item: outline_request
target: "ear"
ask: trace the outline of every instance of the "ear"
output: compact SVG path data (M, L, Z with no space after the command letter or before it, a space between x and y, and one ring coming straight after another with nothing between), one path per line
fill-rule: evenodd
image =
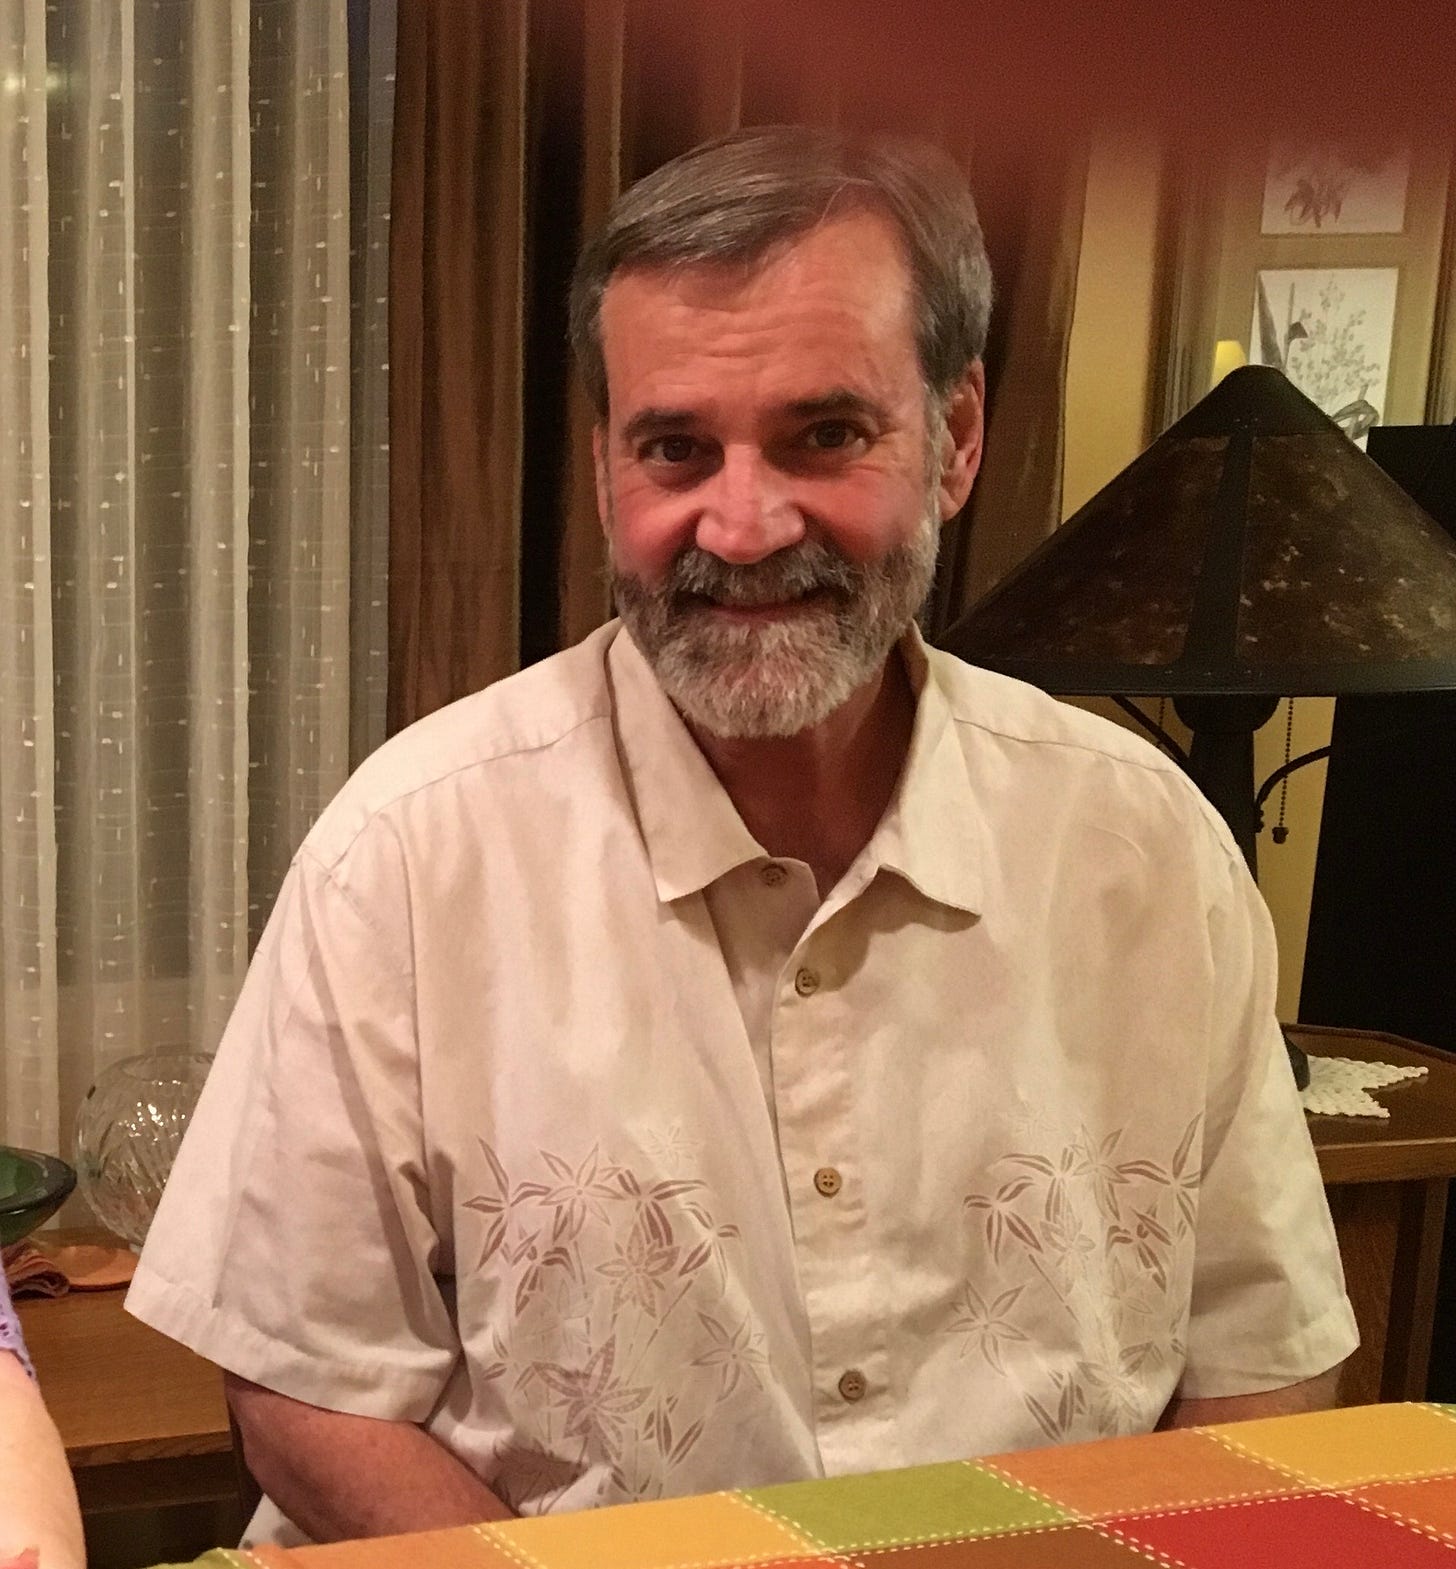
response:
M605 420L599 420L594 423L592 431L592 448L595 490L599 521L605 533L610 513L606 449L607 433Z
M950 396L946 411L946 433L942 436L941 465L938 487L938 505L941 522L949 521L965 505L981 463L984 429L985 379L982 361L972 362Z

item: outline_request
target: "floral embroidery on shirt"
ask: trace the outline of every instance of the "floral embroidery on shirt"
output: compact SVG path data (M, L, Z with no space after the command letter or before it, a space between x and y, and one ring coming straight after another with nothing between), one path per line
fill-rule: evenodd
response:
M1047 1300L1059 1305L1080 1355L1075 1371L1048 1366L1040 1388L1021 1390L1027 1409L1050 1441L1062 1441L1087 1429L1102 1433L1129 1432L1144 1424L1147 1374L1181 1365L1191 1238L1198 1205L1200 1114L1189 1123L1169 1159L1161 1161L1126 1154L1122 1127L1094 1140L1086 1131L1075 1141L1052 1153L1015 1152L999 1158L988 1168L997 1182L963 1197L966 1216L980 1231L995 1279L966 1285L946 1333L962 1337L961 1355L975 1355L1001 1376L1012 1377L1005 1355L1008 1346L1034 1339L1025 1326L1044 1322Z
M1002 1353L1009 1343L1025 1343L1030 1338L1007 1317L1026 1287L1018 1286L1001 1293L988 1304L969 1282L963 1287L960 1313L950 1326L951 1331L963 1334L962 1356L975 1349L995 1371L1005 1376L1008 1371Z
M720 1396L725 1398L735 1390L743 1379L747 1378L762 1387L758 1371L768 1366L768 1358L761 1348L761 1336L751 1330L746 1322L732 1331L708 1314L699 1312L698 1317L711 1342L710 1347L694 1360L693 1366L717 1368L721 1374Z
M769 1358L747 1302L737 1301L726 1249L740 1244L739 1227L718 1221L708 1207L703 1180L685 1176L646 1182L595 1146L578 1157L539 1149L527 1175L514 1178L492 1145L479 1141L491 1186L463 1202L482 1222L476 1272L499 1293L487 1360L474 1373L479 1382L500 1381L515 1432L498 1451L498 1487L509 1503L548 1510L593 1463L605 1462L604 1499L661 1496L720 1405L745 1386L763 1389ZM665 1361L679 1372L668 1385L659 1376Z
M648 1154L674 1172L681 1171L696 1157L702 1147L701 1142L688 1136L681 1123L674 1123L660 1131L649 1132L643 1139L643 1144Z
M621 1442L626 1419L647 1403L652 1393L649 1387L629 1387L614 1383L612 1376L616 1352L615 1340L609 1338L595 1353L583 1369L546 1363L534 1363L532 1370L557 1397L564 1414L565 1434L618 1446Z

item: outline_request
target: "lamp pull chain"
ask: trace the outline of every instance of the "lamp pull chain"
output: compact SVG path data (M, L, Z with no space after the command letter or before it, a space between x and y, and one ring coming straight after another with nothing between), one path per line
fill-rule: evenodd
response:
M1285 819L1289 777L1287 773L1280 781L1280 797L1277 822L1270 833L1274 843L1281 845L1287 841L1289 832ZM1289 697L1286 701L1286 720L1284 750L1284 762L1287 766L1291 759L1293 720L1293 699Z

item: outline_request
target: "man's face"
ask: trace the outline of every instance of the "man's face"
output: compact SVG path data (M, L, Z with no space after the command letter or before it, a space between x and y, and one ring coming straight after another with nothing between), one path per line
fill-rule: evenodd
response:
M940 523L958 508L968 487L944 482L954 443L928 405L915 347L909 270L892 227L880 217L861 213L830 221L776 250L757 268L701 267L619 273L607 287L601 314L611 413L596 439L598 499L609 539L618 608L669 695L689 719L718 736L790 735L819 723L877 672L931 587ZM970 391L979 453L979 380Z

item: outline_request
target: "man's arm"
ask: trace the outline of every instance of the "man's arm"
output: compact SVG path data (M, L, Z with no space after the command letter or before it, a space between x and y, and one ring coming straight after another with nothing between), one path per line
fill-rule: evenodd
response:
M242 1435L245 1461L258 1484L290 1521L319 1543L437 1529L511 1517L513 1512L465 1465L417 1425L335 1412L295 1400L228 1373L225 1378L226 1395Z
M1160 1430L1288 1415L1331 1408L1336 1402L1340 1375L1343 1368L1341 1364L1315 1377L1286 1387L1253 1394L1211 1398L1180 1398L1176 1393L1157 1424Z

